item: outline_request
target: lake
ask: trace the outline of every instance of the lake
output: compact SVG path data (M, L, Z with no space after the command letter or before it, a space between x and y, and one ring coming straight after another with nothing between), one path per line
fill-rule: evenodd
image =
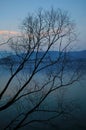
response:
M86 72L84 71L83 70L83 74L79 81L67 87L63 88L61 88L53 92L48 97L43 103L41 107L43 109L56 109L62 107L63 107L68 114L69 115L64 115L59 117L55 119L53 119L53 124L51 125L48 123L34 123L29 126L27 126L20 129L23 130L29 130L27 129L34 130L52 130L56 129L61 130L85 130L86 128L86 123L85 125L86 117ZM34 104L31 103L31 99L32 101L33 99L35 104L38 97L39 99L39 95L37 94L35 95L31 95L33 96L29 97L29 102L28 104L26 99L25 101L24 99L17 103L7 109L0 112L0 130L3 130L6 125L19 113L25 111L27 111L27 109L31 109ZM3 105L6 101L10 99L12 95L16 92L19 86L18 78L16 77L11 84L5 95L1 101L0 100L0 105ZM1 91L7 82L10 76L9 70L1 66L0 67L0 91ZM47 75L43 72L39 72L41 73L35 74L37 75L33 78L32 83L29 84L32 86L34 86L34 80L40 86L41 84L45 82L45 81L48 77L48 72ZM29 119L35 119L35 118L39 119L51 117L52 115L56 115L56 113L51 114L49 113L40 112L38 113L30 114ZM27 69L23 71L20 75L18 75L20 79L23 77L22 84L30 74ZM65 83L68 78L69 78L69 74L72 72L68 72L64 77L65 79ZM46 88L43 92L45 93L47 91ZM50 84L46 87L48 88L51 84ZM15 126L16 122L15 122L13 126ZM55 81L56 83L59 81ZM29 73L29 75L27 74Z

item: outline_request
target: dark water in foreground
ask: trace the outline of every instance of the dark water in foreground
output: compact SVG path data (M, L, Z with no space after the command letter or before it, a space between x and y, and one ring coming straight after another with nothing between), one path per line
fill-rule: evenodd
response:
M35 123L32 125L21 128L21 130L86 130L86 74L85 72L80 80L69 87L63 89L59 89L58 92L56 91L49 96L47 100L46 99L42 106L44 108L52 109L56 107L57 102L64 102L63 107L65 103L66 104L65 109L69 109L68 113L70 113L66 116L59 116L58 118L54 119L53 118L53 123L49 122L48 124L47 122L41 123ZM12 106L8 108L8 109L1 112L0 113L0 130L4 130L4 126L6 126L15 116L17 114L21 111L19 110L25 109L23 110L27 109L25 103L24 99L23 101L23 107L18 106L19 103ZM4 71L4 69L0 69L0 90L4 86L10 75L9 76L9 71ZM37 119L35 118L41 119L44 117L52 116L52 114L45 113L43 112L38 113L40 114L36 113L34 115L30 115L29 119ZM43 79L44 81L46 77L43 73L39 73L36 77L36 81L39 80L37 81L43 82ZM9 98L10 95L15 92L14 88L8 91L7 90L6 98L10 99ZM14 86L12 87L16 86L16 82L14 79ZM70 77L69 76L67 73L66 78ZM0 104L3 104L3 100L1 103ZM53 114L56 115L56 113ZM5 97L4 100L5 102ZM57 99L59 98L60 100Z

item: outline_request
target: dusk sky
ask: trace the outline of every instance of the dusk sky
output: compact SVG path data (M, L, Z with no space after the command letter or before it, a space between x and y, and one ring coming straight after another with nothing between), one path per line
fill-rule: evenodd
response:
M16 34L16 32L19 32L19 27L21 24L23 19L27 16L28 12L33 12L37 10L38 8L42 7L44 9L48 9L53 6L55 8L59 8L63 10L67 10L69 13L71 17L75 22L77 27L77 31L79 35L78 38L77 44L77 48L84 49L86 49L86 0L0 0L0 39L2 35L7 35L8 31L9 32L12 34Z

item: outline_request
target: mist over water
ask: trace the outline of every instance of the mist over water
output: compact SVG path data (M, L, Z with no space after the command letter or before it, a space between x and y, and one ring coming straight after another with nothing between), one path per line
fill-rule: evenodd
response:
M53 125L55 125L58 130L79 130L85 130L86 126L85 122L86 120L86 83L86 75L85 70L83 74L83 75L79 81L67 87L56 90L54 93L50 94L48 98L46 99L42 105L43 108L47 108L51 109L57 108L57 103L63 102L63 106L65 106L66 110L69 106L69 109L70 115L66 117L67 116L62 117L62 116L55 119L54 118L54 123L52 126L46 123L33 123L33 125L29 126L27 126L20 129L22 130L28 130L26 129L35 130L53 130L55 129ZM7 109L1 112L0 113L0 130L3 130L5 125L7 125L10 121L12 119L17 115L20 110L23 111L21 106L21 102L17 102L19 103L16 103ZM4 87L8 80L10 76L10 74L9 70L1 66L0 69L0 91L1 91L3 87ZM17 82L16 77L13 82L10 86L2 101L1 100L0 105L3 105L4 102L5 104L5 100L9 100L9 99L15 92L18 89L16 85ZM33 83L35 79L40 85L43 81L45 81L47 77L47 76L45 73L41 72L34 77L33 81ZM38 118L42 119L42 117L46 117L45 118L49 116L49 117L53 114L51 114L40 112L39 114L35 113L33 115L31 114L29 118L32 119ZM30 105L28 108L26 101L22 100L24 109L25 110L29 109ZM22 78L22 76L24 77L28 71L29 70L25 71L25 69L23 73L22 71L20 75ZM69 78L69 73L66 73L66 75L65 80ZM34 83L30 84L33 85L33 84ZM66 106L64 105L65 103L66 105ZM14 86L11 86L12 85ZM54 114L55 116L55 113Z

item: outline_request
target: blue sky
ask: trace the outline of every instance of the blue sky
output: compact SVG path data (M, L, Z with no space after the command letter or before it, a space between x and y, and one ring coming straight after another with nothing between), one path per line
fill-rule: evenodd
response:
M49 9L52 5L55 8L61 8L63 10L67 10L69 13L71 17L75 22L77 26L77 30L79 34L78 40L79 38L78 44L79 42L78 47L80 47L82 49L86 49L86 13L85 15L86 9L86 0L0 0L0 31L18 31L20 25L23 19L27 16L28 12L32 12L36 11L39 7L43 7L45 9Z

